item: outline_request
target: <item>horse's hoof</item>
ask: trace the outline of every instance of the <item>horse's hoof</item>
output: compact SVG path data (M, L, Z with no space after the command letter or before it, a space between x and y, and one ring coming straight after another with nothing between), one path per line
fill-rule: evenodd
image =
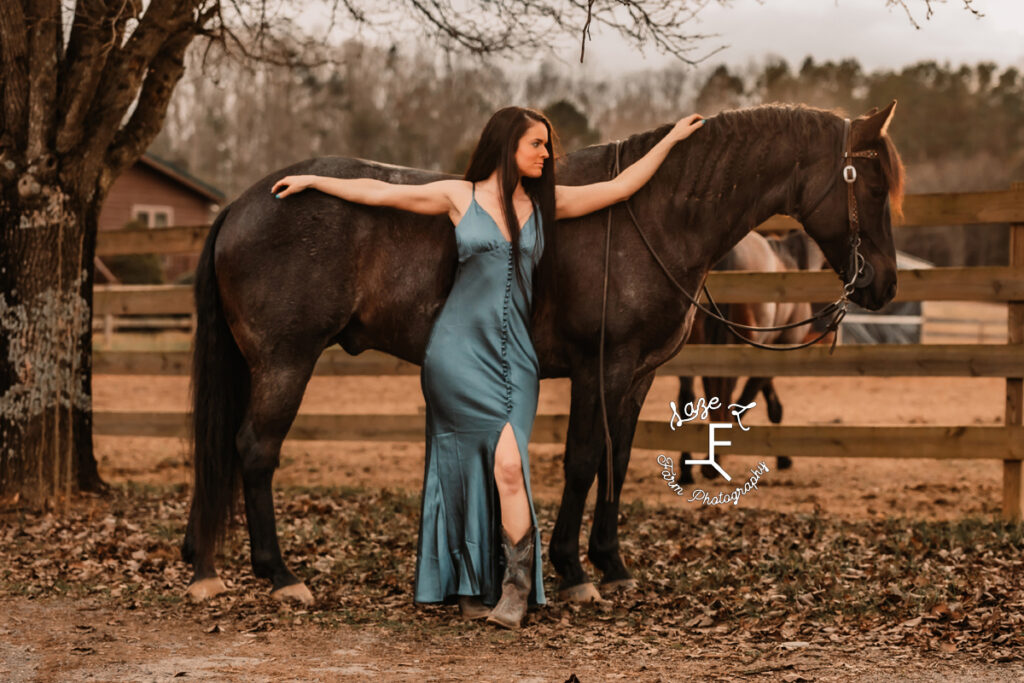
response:
M202 602L219 594L226 591L227 588L219 576L212 577L195 581L189 585L186 591L187 597L195 602Z
M557 596L560 601L583 603L590 602L604 602L604 600L599 592L592 582L587 582L582 584L559 590Z
M627 578L600 583L600 589L602 593L609 594L619 592L630 592L638 589L638 583L636 579L632 578Z
M314 598L303 582L289 585L276 590L271 593L271 597L278 601L285 602L293 601L308 606L314 604Z

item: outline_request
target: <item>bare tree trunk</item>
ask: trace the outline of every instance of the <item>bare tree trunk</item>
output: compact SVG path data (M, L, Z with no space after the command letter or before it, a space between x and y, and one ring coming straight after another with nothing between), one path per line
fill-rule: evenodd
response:
M87 266L94 263L98 230L98 220L102 202L94 200L84 211L85 230L83 235L82 256L82 263L87 265L83 269L86 274L81 284L81 297L87 305L88 317L82 333L79 346L80 354L79 369L85 399L82 406L74 406L73 411L73 420L74 448L77 455L77 482L79 490L97 492L104 491L108 488L99 475L97 462L94 453L92 433L92 360L93 292L95 269Z
M0 200L0 241L5 247L0 254L0 473L0 496L21 496L37 504L63 499L75 488L80 464L76 452L75 411L90 411L87 375L82 372L82 358L90 353L87 346L90 315L89 302L81 296L92 264L83 262L85 219L82 202L58 184L38 181L39 174L23 174L15 189L10 185Z

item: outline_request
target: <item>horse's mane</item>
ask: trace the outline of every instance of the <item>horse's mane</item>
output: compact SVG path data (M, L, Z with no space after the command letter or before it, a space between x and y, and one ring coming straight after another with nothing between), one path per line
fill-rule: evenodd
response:
M829 135L835 119L846 116L841 110L828 110L800 104L779 104L775 103L722 112L708 120L702 129L687 139L687 158L682 165L681 185L689 188L692 195L707 198L728 194L749 185L749 179L763 173L773 154L782 151L801 160L806 147L803 141ZM892 214L901 217L905 183L904 166L892 141L886 132L882 137L879 159L888 189ZM636 159L670 131L674 124L665 124L657 128L630 136L623 144L629 159ZM758 144L770 138L772 144Z

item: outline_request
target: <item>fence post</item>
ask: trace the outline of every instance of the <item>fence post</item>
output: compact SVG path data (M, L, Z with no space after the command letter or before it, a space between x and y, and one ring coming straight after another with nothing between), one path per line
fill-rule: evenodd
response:
M1021 522L1024 505L1022 482L1022 460L1003 460L1003 503L1002 510L1004 519L1015 522ZM1022 409L1024 409L1024 380L1019 377L1006 379L1006 407L1004 424L1007 428L1022 425ZM1007 344L1024 344L1024 301L1008 301ZM1010 225L1009 266L1017 268L1024 268L1024 222ZM1011 191L1018 192L1024 202L1024 182L1011 183Z
M113 314L107 313L104 316L104 346L106 349L110 349L112 345L112 337L114 329L114 318Z

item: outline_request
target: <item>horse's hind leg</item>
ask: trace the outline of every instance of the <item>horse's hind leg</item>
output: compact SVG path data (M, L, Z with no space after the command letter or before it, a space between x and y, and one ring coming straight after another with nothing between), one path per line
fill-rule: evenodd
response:
M636 583L623 562L619 550L618 524L619 514L619 499L628 468L634 434L641 407L653 381L655 375L653 371L635 382L621 402L609 400L608 405L622 405L622 412L610 425L613 443L613 479L614 495L612 501L606 500L607 466L598 467L598 495L588 549L588 558L603 574L600 589L605 592L636 588ZM610 421L615 417L610 413Z
M238 448L241 459L244 499L250 542L252 568L257 577L270 579L272 586L272 597L283 600L296 600L309 605L314 601L308 589L286 566L281 553L276 529L272 492L272 477L279 463L281 445L295 417L318 354L308 349L305 357L285 365L263 365L264 370L253 374L250 406L237 437Z
M782 422L783 416L783 407L773 385L772 378L762 378L764 381L760 387L761 392L765 399L770 422L774 424L778 424ZM752 401L757 392L755 390L749 399Z
M770 423L777 424L782 421L782 405L775 391L771 377L751 377L747 382L737 403L746 405L755 399L759 392L764 396ZM789 469L792 465L792 460L786 456L778 456L776 460L778 469Z
M181 552L183 560L193 566L193 575L186 593L189 598L197 602L201 602L228 590L216 570L213 543L201 549L196 542L195 523L197 501L193 499Z
M765 399L768 411L770 421L774 424L781 423L783 415L783 408L779 398L774 388L772 378L766 378L766 380L761 388L761 392ZM792 467L792 459L786 456L778 456L776 460L778 470L788 469Z

